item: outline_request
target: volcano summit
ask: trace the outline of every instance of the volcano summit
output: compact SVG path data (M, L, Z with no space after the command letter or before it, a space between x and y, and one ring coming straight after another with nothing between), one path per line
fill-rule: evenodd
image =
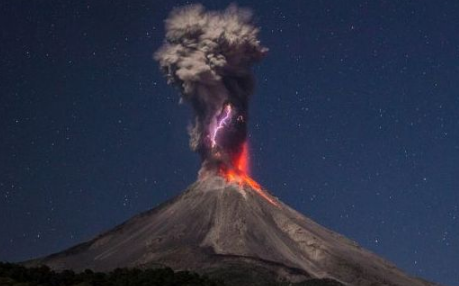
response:
M88 242L79 245L60 253L37 260L30 264L45 264L56 270L72 269L80 271L88 268L99 271L107 271L120 267L134 267L145 268L167 266L177 270L189 270L221 278L233 285L265 285L276 280L297 282L314 278L329 278L339 281L345 285L365 286L374 285L415 286L427 286L432 284L407 276L390 263L363 249L354 242L321 226L292 209L264 190L265 198L249 185L230 182L218 175L199 180L177 197L149 211L134 217L126 222Z

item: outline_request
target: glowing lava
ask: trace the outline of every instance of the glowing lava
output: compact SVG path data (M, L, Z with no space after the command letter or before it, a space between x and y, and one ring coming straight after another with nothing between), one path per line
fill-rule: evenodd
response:
M244 186L248 186L263 198L273 205L278 207L278 203L270 196L266 193L258 183L249 176L249 159L248 146L247 142L244 142L240 154L235 158L234 158L230 164L222 164L220 168L220 175L224 177L228 182L235 183L242 187ZM233 116L233 110L231 105L227 104L219 115L220 119L217 119L217 126L210 133L211 147L214 148L218 145L217 140L218 133L223 131L224 127L228 126ZM238 117L238 120L243 120L243 117Z
M233 164L234 168L222 168L220 173L228 182L235 183L242 187L245 185L247 185L252 189L259 195L273 205L278 207L278 203L263 190L260 184L259 184L253 179L249 175L249 162L248 145L246 141L243 145L243 149L239 156L234 160Z

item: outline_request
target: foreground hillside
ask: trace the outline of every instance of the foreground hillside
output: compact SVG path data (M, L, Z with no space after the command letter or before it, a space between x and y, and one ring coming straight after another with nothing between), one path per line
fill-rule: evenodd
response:
M217 279L213 279L190 272L175 272L169 268L140 270L141 269L117 269L109 273L95 272L88 270L78 273L68 270L60 272L56 272L45 266L31 268L27 268L18 264L4 263L0 263L0 286L148 286L223 286L227 284ZM341 286L342 284L329 280L312 280L298 284L270 283L263 285L282 286L286 285L305 286Z

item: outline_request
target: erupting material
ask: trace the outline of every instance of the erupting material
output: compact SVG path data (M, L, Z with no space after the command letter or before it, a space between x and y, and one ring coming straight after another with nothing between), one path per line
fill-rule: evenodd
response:
M235 183L242 187L245 185L247 185L259 195L273 205L278 206L278 203L266 193L263 189L260 184L250 177L249 172L249 158L248 145L246 141L243 145L243 149L239 156L234 160L233 165L234 168L230 168L220 167L220 175L224 177L228 182Z
M237 165L235 158L243 157L243 145L247 140L247 125L249 100L254 91L254 84L252 66L264 58L268 49L262 46L258 37L259 29L253 24L251 11L232 5L222 12L206 11L202 5L191 5L174 9L166 21L166 37L164 43L154 56L170 83L176 85L182 93L182 99L193 107L194 117L192 125L189 129L191 149L199 153L202 160L202 166L198 176L201 178L221 172L222 168L226 170L223 174L228 179L232 178L261 190L258 184L249 177L245 169Z

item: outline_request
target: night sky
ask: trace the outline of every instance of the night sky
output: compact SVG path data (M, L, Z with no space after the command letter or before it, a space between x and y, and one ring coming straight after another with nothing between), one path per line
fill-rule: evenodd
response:
M348 237L394 263L409 274L448 285L459 285L459 15L459 1L253 1L237 2L254 10L262 41L270 50L265 60L256 66L257 88L251 102L249 130L253 177L281 200L321 224ZM191 107L178 104L179 92L167 84L152 56L164 38L163 21L173 7L189 3L185 1L10 1L0 1L0 260L19 261L55 252L89 239L138 213L149 209L178 194L195 181L200 162L198 156L189 150L186 130L191 118ZM208 9L224 9L231 1L201 1Z

